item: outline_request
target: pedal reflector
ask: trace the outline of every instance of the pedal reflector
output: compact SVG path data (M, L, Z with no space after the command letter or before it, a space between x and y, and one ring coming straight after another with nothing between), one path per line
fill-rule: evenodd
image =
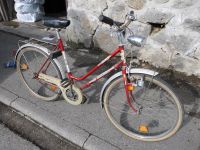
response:
M143 124L140 125L138 130L140 131L138 132L144 133L148 133L149 131L147 126Z
M27 64L24 63L20 65L22 71L23 70L28 70L28 68L29 68Z
M58 87L55 85L50 85L51 92L52 91L56 91Z

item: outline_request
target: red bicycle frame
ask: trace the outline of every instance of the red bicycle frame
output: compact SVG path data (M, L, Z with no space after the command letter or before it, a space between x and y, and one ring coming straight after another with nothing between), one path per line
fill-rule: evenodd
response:
M121 55L121 61L112 66L111 68L105 71L99 75L95 78L81 86L80 89L83 90L83 89L88 87L92 84L100 79L115 69L118 69L121 65L122 67L122 75L124 83L125 90L126 92L127 100L129 105L135 113L136 111L137 113L137 109L135 109L131 102L131 98L129 92L130 92L128 89L129 83L127 78L126 67L127 69L126 60L124 54L124 45L119 45L117 49L114 51L102 61L93 68L87 73L81 77L76 77L72 74L68 65L66 54L64 50L63 42L62 41L58 32L57 31L58 40L57 49L62 53L64 61L66 66L67 72L66 77L67 75L68 79L77 81L81 81L85 79L95 72L97 70L102 66L109 60L115 56L120 53ZM40 69L38 73L38 75L48 61L47 59Z
M109 69L102 73L92 80L86 83L79 88L83 89L90 86L92 84L100 79L109 73L113 70L119 68L121 65L122 67L122 74L126 76L126 61L124 55L124 46L122 45L118 47L118 48L102 61L93 68L87 73L81 77L77 77L73 76L73 75L70 70L68 64L65 51L64 52L64 48L62 40L60 37L59 33L57 31L58 42L57 46L59 51L61 51L63 55L63 59L64 59L67 70L67 77L72 80L81 81L85 79L95 72L97 70L102 66L109 60L115 56L119 53L121 53L122 58L121 61L116 64ZM125 82L128 79L124 79ZM127 85L126 83L125 85Z
M87 73L81 77L76 77L75 78L68 68L69 72L67 72L67 77L72 80L81 81L85 79L95 72L98 69L102 66L109 60L115 56L120 53L121 55L121 61L116 64L109 69L99 75L95 78L81 86L80 88L83 89L88 87L92 84L100 79L115 69L120 68L118 67L122 66L122 76L124 81L124 85L126 93L128 103L131 108L134 112L137 112L137 109L133 106L130 99L134 97L130 97L130 94L128 88L129 83L128 82L126 70L126 60L124 54L124 45L121 45L107 57L97 65L93 68ZM63 44L61 39L59 37L58 47L60 50L61 51L65 53L64 50Z

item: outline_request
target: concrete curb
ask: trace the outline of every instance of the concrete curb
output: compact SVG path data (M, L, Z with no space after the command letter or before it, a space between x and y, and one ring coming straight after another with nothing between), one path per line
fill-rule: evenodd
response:
M60 119L52 115L46 111L39 108L33 104L24 99L20 98L17 98L11 105L11 107L19 111L32 119L37 122L56 133L66 139L67 139L73 143L74 143L79 146L82 147L86 139L87 139L89 135L90 134L85 131L70 124L60 120Z

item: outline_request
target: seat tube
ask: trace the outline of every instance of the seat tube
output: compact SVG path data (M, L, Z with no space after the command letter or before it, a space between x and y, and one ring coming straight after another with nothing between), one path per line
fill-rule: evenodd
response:
M62 51L62 53L64 61L66 67L67 73L70 73L70 69L68 63L66 53L65 51Z
M122 68L122 72L123 78L125 85L127 84L126 71L126 62L124 50L124 47L123 45L120 45L118 46L123 48L123 49L120 53L121 57L121 59L123 62Z
M62 54L64 61L66 67L67 73L70 73L70 69L68 64L66 52L65 52L63 43L61 37L60 39L59 29L56 30L58 41L58 46L59 50L63 53Z

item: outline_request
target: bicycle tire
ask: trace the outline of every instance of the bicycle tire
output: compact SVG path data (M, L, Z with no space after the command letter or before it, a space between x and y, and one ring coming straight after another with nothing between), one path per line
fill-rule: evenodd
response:
M50 85L41 81L37 80L33 78L35 72L38 72L40 68L42 63L44 63L47 58L48 58L48 54L47 54L41 50L41 49L29 46L22 49L18 54L16 59L17 65L17 71L19 74L21 79L32 95L37 97L41 99L41 100L48 101L56 100L60 95L61 93L60 89L57 89L54 91L50 89ZM49 66L47 70L46 69L46 74L62 79L61 73L58 67L54 61L55 60L49 60ZM27 70L22 69L21 66L22 64L26 64L27 62L28 68ZM27 77L25 79L25 73L30 77ZM37 69L37 65L34 63L38 63L39 65ZM36 89L36 86L38 86L38 89ZM30 58L30 62L29 60Z
M125 92L123 80L121 76L112 81L107 88L104 94L104 99L103 99L105 111L109 119L114 126L123 133L131 138L143 141L160 141L168 138L175 134L182 125L183 117L183 108L177 96L173 91L171 87L164 81L159 78L147 75L141 74L131 74L131 76L142 77L144 78L144 85L145 89L142 87L137 87L133 92L135 99L132 103L142 104L143 109L141 114L135 114L131 109L128 104L122 102L127 102ZM151 104L151 99L146 99L147 95L149 98L153 98L154 104L153 102L151 107L148 108L148 103ZM144 131L140 131L142 124L145 128L146 132L145 134ZM169 103L164 103L170 96L171 98ZM141 98L145 91L146 95L144 100ZM161 115L170 115L169 118L162 117ZM151 87L146 88L148 81ZM157 107L162 107L157 113ZM162 120L157 120L160 114ZM158 100L159 93L161 97ZM172 113L172 107L175 110ZM173 122L172 126L168 124ZM153 90L155 87L155 94ZM144 105L144 101L145 102L147 106ZM154 109L151 108L155 105ZM119 107L120 104L123 107ZM145 118L145 112L147 113ZM113 114L117 112L119 114ZM147 117L151 115L153 117ZM117 99L119 102L116 103ZM124 98L124 100L119 100ZM122 108L122 110L119 109ZM176 114L173 113L176 112ZM163 128L162 125L163 122Z

